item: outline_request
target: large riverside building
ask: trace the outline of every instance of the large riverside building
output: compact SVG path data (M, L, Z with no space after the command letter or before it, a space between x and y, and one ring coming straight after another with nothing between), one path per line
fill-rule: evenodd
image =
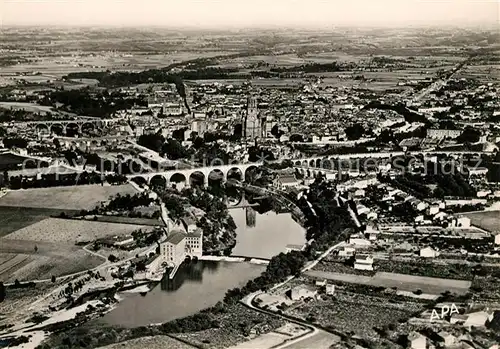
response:
M174 230L168 237L160 246L160 253L166 263L170 264L179 265L185 258L186 241L184 232Z
M200 258L202 256L203 246L203 231L195 225L188 223L185 231L181 230L173 230L165 241L160 244L160 253L164 261L170 265L178 265L182 263L187 256Z

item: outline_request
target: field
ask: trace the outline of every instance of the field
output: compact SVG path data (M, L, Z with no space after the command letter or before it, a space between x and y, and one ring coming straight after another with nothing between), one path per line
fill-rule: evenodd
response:
M320 330L317 334L286 346L283 348L290 349L307 349L311 348L320 349L329 349L334 344L340 341L339 337L324 331Z
M500 231L500 211L482 211L484 212L471 213L464 215L471 219L471 224L478 227L488 231L494 232L495 231Z
M463 69L457 74L457 78L476 79L480 80L486 83L488 82L492 82L494 83L500 80L499 76L500 64L492 65L469 65Z
M124 70L142 70L154 68L162 68L174 63L205 57L211 57L228 54L232 53L228 51L202 51L180 52L165 54L148 54L144 52L139 52L132 54L115 55L111 54L100 54L75 56L71 56L71 49L66 46L71 45L75 42L68 41L64 48L66 56L54 58L49 56L38 58L32 62L18 64L11 66L3 67L0 77L5 77L7 83L12 84L18 79L24 79L28 80L37 79L44 82L50 79L61 78L71 72L104 71L108 69L117 71ZM12 79L12 73L31 73L34 71L40 71L44 76L17 76ZM76 55L81 55L81 48L75 47L77 51ZM103 48L96 46L96 51L102 52ZM98 44L93 41L92 45ZM82 81L83 85L88 84Z
M373 277L350 274L343 274L331 272L326 272L313 270L306 273L309 276L322 279L326 279L349 283L368 285L378 287L392 288L395 287L400 291L414 292L418 290L423 291L421 293L438 295L446 291L458 294L464 294L470 289L471 281L434 278L409 275L392 273L378 272Z
M41 279L49 279L53 275L58 276L76 273L99 266L105 260L100 256L93 255L74 244L79 241L90 241L110 235L128 235L133 231L138 229L147 230L152 228L150 226L99 222L82 220L43 218L37 222L33 222L33 217L30 225L24 227L0 239L0 280L5 281ZM19 211L14 220L17 224L22 222L22 217ZM13 230L11 224L9 231Z
M94 268L102 264L104 260L96 256L90 254L82 250L73 250L69 249L65 250L61 248L61 252L65 252L66 256L64 257L59 256L55 257L40 255L46 251L41 250L39 255L23 255L23 258L29 257L23 263L19 264L7 271L0 274L0 280L7 282L12 282L16 279L21 280L49 280L53 275L57 277L77 273ZM0 252L0 259L3 255ZM4 265L0 265L1 270Z
M50 217L52 215L57 215L61 213L61 210L48 209L42 208L32 208L10 207L4 207L0 206L0 238L6 235L30 225L38 222ZM72 212L76 213L76 211L63 210L68 213Z
M175 349L190 349L196 347L189 345L170 337L166 336L156 336L152 337L145 337L127 341L115 344L102 347L99 347L99 349L142 349L146 348L151 349L162 349L166 348Z
M10 169L14 166L21 167L21 166L26 160L30 159L30 158L19 155L8 153L1 153L0 156L0 170Z
M15 102L0 102L0 108L9 109L20 110L24 110L30 112L38 113L41 112L43 113L52 112L52 107L44 106L39 105L31 103ZM47 79L43 80L46 81Z
M423 310L423 304L406 301L397 301L389 302L388 299L360 294L337 291L334 296L323 296L321 300L306 302L295 308L291 308L284 313L314 322L326 327L331 327L344 333L353 332L358 335L371 338L377 337L377 333L373 327L380 328L390 324L397 325L398 320L405 320L411 317L412 314L417 313Z
M283 319L259 313L244 306L240 303L226 307L225 313L219 313L215 315L215 320L219 322L220 328L213 328L197 332L176 334L175 337L185 340L198 347L207 348L228 348L245 342L252 338L248 336L250 329L254 329L261 333L268 333L286 324Z
M8 280L10 275L15 271L23 267L28 264L34 260L31 256L26 254L4 253L0 253L0 280Z
M105 237L111 235L126 235L131 233L135 230L141 229L146 230L152 228L149 226L125 224L96 222L92 221L51 218L46 219L28 226L8 235L8 239L13 240L34 241L38 242L59 243L65 242L74 243L77 241L89 241Z
M128 185L111 186L91 185L30 189L13 191L8 192L6 195L0 198L0 206L29 207L49 208L58 209L89 210L94 208L102 202L119 193L124 195L127 194L135 194L136 191L132 185Z

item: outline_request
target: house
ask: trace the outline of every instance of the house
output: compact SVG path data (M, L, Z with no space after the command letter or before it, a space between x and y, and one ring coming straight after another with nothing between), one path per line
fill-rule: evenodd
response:
M355 258L354 269L359 270L366 270L373 271L373 257L372 257L368 255L357 255Z
M354 193L354 197L359 198L364 197L365 195L365 190L363 189L357 189Z
M486 311L477 311L479 312L475 312L467 314L467 319L464 323L464 326L469 328L474 327L484 327L487 322L492 320L493 318L493 314Z
M325 278L324 280L316 280L315 285L319 287L323 287L326 286L327 282Z
M496 233L496 235L494 237L494 241L496 245L500 245L500 233Z
M365 229L365 233L377 233L379 232L378 228L375 224L371 223L367 224L367 225Z
M438 338L439 336L440 341L445 348L454 345L456 342L456 337L447 332L443 331L442 331L437 334Z
M292 251L303 251L306 245L305 244L301 245L293 244L287 244L285 248L286 248L286 253L288 253Z
M431 247L428 246L420 250L420 257L429 258L434 258L438 256L439 254L438 252Z
M469 316L466 314L452 314L450 318L450 324L456 324L463 325Z
M428 215L432 216L437 214L440 210L439 205L437 204L433 204L429 206L427 210L427 215Z
M488 196L488 195L492 193L492 191L490 190L481 190L477 191L477 194L476 194L478 198L484 198Z
M333 295L335 291L335 285L333 285L327 284L326 287L326 294L329 295Z
M290 175L278 175L274 183L275 187L279 189L284 189L290 187L294 187L298 186L301 182L295 177L296 176L292 174Z
M419 333L417 332L413 332L408 335L408 348L413 349L426 349L427 342L427 338Z
M359 204L358 206L357 204L356 210L358 215L368 214L370 211L370 209L365 206L361 204Z
M457 216L455 225L456 227L465 228L470 228L471 223L470 218L462 216L458 217Z
M339 250L338 255L342 257L350 257L354 255L355 253L355 248L353 247L348 246L344 246Z
M377 240L378 234L378 233L373 232L368 234L368 239L369 241L373 241Z
M290 298L294 301L302 300L308 298L312 298L317 295L317 290L312 290L307 287L307 286L303 285L299 285L291 289L291 291Z
M439 222L443 221L447 218L448 214L444 212L440 211L441 212L436 213L433 218L434 221L439 221Z

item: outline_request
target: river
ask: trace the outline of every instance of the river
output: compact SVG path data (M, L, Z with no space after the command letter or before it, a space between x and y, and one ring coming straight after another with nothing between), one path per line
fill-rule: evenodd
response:
M305 242L305 231L292 217L291 213L284 213L278 214L272 211L266 213L260 214L256 212L250 207L245 209L231 209L230 213L234 220L237 227L237 243L232 251L232 255L237 256L249 256L269 259L278 254L286 251L286 245L303 245Z
M193 314L203 309L214 305L223 298L227 290L245 285L247 281L256 278L265 270L265 266L247 263L199 261L181 265L173 280L166 278L145 295L134 293L124 293L120 295L123 299L116 308L104 316L102 320L109 324L130 327L145 326L151 324L166 322ZM303 244L305 240L304 229L294 221L290 213L278 214L271 212L261 214L242 208L229 211L237 226L237 243L233 251L233 255L268 258L285 251L287 244ZM249 211L249 217L247 223L247 211Z

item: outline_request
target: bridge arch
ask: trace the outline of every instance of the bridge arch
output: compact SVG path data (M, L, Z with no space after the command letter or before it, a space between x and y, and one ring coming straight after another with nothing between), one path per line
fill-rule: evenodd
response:
M80 133L82 133L87 130L89 129L96 130L97 127L95 123L87 121L85 121L79 125L79 129Z
M45 130L44 134L50 134L51 131L49 126L47 124L41 123L40 124L36 124L34 125L36 130L38 133L42 133L43 130Z
M156 175L154 175L154 176L150 178L149 185L152 187L156 187L162 189L166 189L168 181L166 177L160 174Z
M301 166L301 161L299 160L297 161L295 161L295 166Z
M81 134L81 127L79 123L75 122L67 122L65 126L65 133L70 136L77 135Z
M211 170L208 175L208 184L209 186L213 185L217 183L224 183L226 180L226 174L223 170L218 168L215 168Z
M205 187L208 185L208 179L206 175L201 171L193 171L189 176L189 185L192 187L198 186Z
M235 179L239 181L244 181L244 174L242 170L240 168L236 167L232 167L227 171L226 178L227 180L231 179Z
M184 173L180 172L176 172L171 175L168 181L170 185L174 188L181 189L187 185L188 183L188 179ZM181 187L183 187L182 188L178 188Z
M253 171L257 170L258 168L258 166L252 165L246 168L244 172L244 180L248 182Z
M315 166L315 160L313 159L311 159L308 164L310 166L308 167L314 168Z
M66 133L66 129L65 125L64 125L60 123L52 123L49 128L51 134L52 133L57 134L61 134L61 135Z

